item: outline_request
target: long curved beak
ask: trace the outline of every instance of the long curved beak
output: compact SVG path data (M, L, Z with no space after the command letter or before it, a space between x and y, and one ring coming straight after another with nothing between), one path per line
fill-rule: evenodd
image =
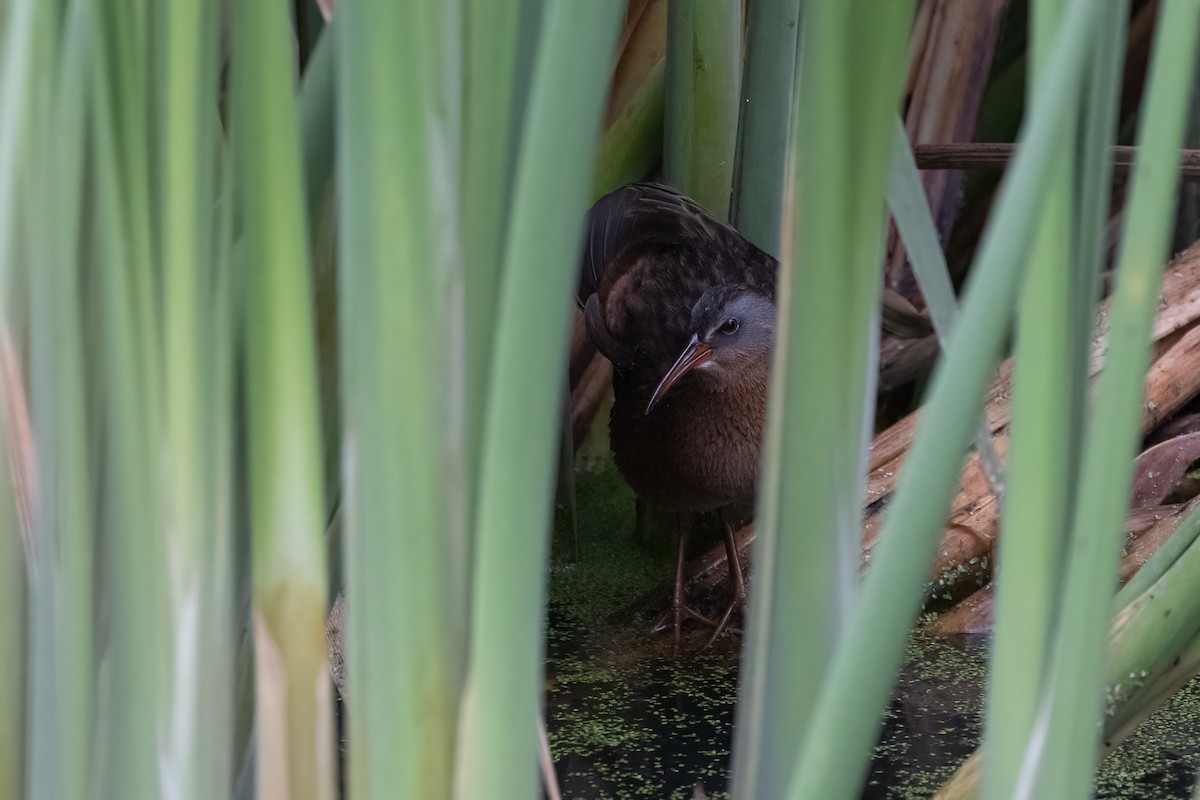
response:
M711 360L711 347L706 343L700 342L694 334L688 344L653 392L644 413L649 414L671 387L676 382L685 374L695 368L701 366Z

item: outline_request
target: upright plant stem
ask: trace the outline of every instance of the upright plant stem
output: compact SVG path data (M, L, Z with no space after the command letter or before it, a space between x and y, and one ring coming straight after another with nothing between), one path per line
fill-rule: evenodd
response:
M770 402L758 509L757 570L745 659L749 666L743 689L735 751L734 795L741 797L784 797L798 750L813 743L811 715L823 674L854 598L865 455L872 421L880 284L878 274L894 115L912 4L871 5L872 26L858 25L869 4L811 4L805 9L805 41L799 62L790 176ZM842 114L822 113L848 95L857 98L852 111ZM849 72L838 67L850 52L858 54L858 69Z
M598 147L593 196L599 197L629 182L641 179L658 163L662 155L664 131L665 63L663 58L648 71L633 96L603 134Z
M222 483L228 480L227 468L218 470L221 449L228 439L215 435L221 431L222 395L205 391L227 383L219 366L229 358L216 350L219 343L229 344L229 315L218 315L217 252L215 207L218 142L211 122L217 102L218 54L218 9L210 3L184 0L162 8L162 20L159 151L161 155L157 196L160 202L158 245L164 315L164 436L165 472L162 527L166 538L171 645L171 693L162 751L174 793L199 800L227 793L231 784L228 752L232 735L230 694L233 665L233 634L227 601L229 524L223 524L219 513Z
M1078 288L1080 302L1072 304L1070 311L1079 317L1070 328L1073 334L1071 364L1075 374L1069 379L1076 407L1083 408L1090 400L1090 360L1096 308L1101 296L1102 279L1105 269L1106 231L1110 217L1113 160L1109 155L1117 135L1121 83L1126 50L1130 0L1103 3L1104 14L1086 85L1087 90L1079 132L1082 143L1073 172L1078 183L1078 207L1073 260L1073 285ZM1072 470L1078 474L1086 415L1077 413L1072 420L1071 444Z
M465 566L469 554L465 516L469 487L458 407L463 401L462 327L458 149L452 146L455 111L444 106L443 63L453 56L442 36L446 6L436 0L404 4L378 0L340 5L334 27L336 43L340 287L339 310L343 425L342 441L349 713L349 788L356 798L447 797L451 794L465 643Z
M31 119L30 106L37 101L36 92L45 89L45 66L38 61L48 56L39 45L46 40L40 32L50 11L46 4L30 0L12 0L0 7L5 23L0 53L0 117L12 121ZM17 190L23 154L33 131L31 124L0 124L0 239L5 245L0 251L0 292L9 292L15 253L12 247L19 198Z
M151 96L149 70L146 62L150 51L147 38L148 15L143 0L101 0L100 26L104 29L104 75L110 84L105 90L109 96L121 199L123 224L127 227L126 246L131 267L130 310L139 329L145 331L161 331L160 310L153 283L153 207L151 178L154 149L149 141ZM162 386L159 370L163 362L160 335L137 336L138 359L149 386ZM144 422L157 431L162 427L160 421L150 416ZM149 414L157 414L160 408L156 405L145 410Z
M575 276L561 265L575 261L592 180L591 166L621 8L608 0L550 0L535 68L515 178L513 210L506 248L484 437L476 531L470 659L456 796L464 800L480 797L533 797L537 788L537 709L541 688L541 646L545 572L557 438L553 421L559 418L566 360L569 302Z
M502 259L511 188L516 112L516 68L518 49L531 47L533 43L519 41L520 0L467 0L463 145L461 179L461 195L465 276L468 402L467 415L467 464L478 465L496 307L496 297L501 278Z
M1051 159L1053 136L1079 87L1095 24L1093 5L1086 0L1072 0L1065 23L1061 28L1047 80L1036 97L1019 150L997 204L992 224L985 236L964 302L961 321L921 417L860 596L853 609L810 721L811 729L821 733L807 742L786 796L797 798L848 798L854 796L910 626L920 607L922 587L960 471L963 456L977 422L982 395L992 373L1011 310L1024 260L1024 238L1029 236L1039 212L1037 186Z
M86 798L90 789L90 761L95 702L93 609L94 531L84 397L84 370L78 258L84 147L84 93L91 67L92 28L85 4L72 3L63 19L51 4L38 3L29 20L31 78L24 183L29 210L23 237L30 251L30 400L37 466L30 583L29 700L26 712L29 763L25 793L32 797Z
M330 29L332 22L322 28L302 75L299 89L301 146L306 202L306 218L311 239L317 344L319 399L324 467L325 514L327 520L340 519L340 462L341 416L338 365L337 317L338 293L336 243L336 199L334 191L335 112L333 54L335 33ZM332 593L341 592L341 526L331 523L326 536Z
M154 258L155 220L151 110L153 106L149 10L142 0L105 0L97 5L97 61L93 68L92 92L96 134L94 138L97 199L97 255L101 308L98 317L103 339L103 407L105 411L105 457L102 488L107 568L105 584L122 588L109 594L113 623L110 647L111 667L101 695L101 728L97 764L102 784L111 795L133 798L156 797L164 790L157 755L157 727L162 724L169 674L166 619L167 597L160 491L146 491L158 478L156 457L161 454L163 363L161 309Z
M323 504L314 353L314 335L298 129L298 110L292 76L288 19L283 0L248 0L236 4L234 52L234 141L245 230L241 263L247 265L244 325L247 338L246 378L249 408L251 513L258 738L258 790L261 797L331 798L334 772L331 686L323 636L326 593Z
M664 173L668 181L722 219L728 215L738 125L741 49L741 4L737 2L708 2L704 0L670 0L668 8L668 30L664 156Z
M746 33L745 69L742 82L739 127L730 218L732 222L744 236L760 248L778 257L779 253L786 154L788 147L797 45L799 40L800 0L756 0L749 5Z
M1038 710L1060 586L1064 533L1069 527L1069 506L1073 493L1073 419L1080 411L1070 379L1085 377L1073 364L1078 323L1090 324L1073 306L1088 302L1074 280L1078 273L1068 268L1074 253L1076 182L1070 156L1075 147L1076 117L1070 115L1058 132L1053 165L1044 183L1045 205L1030 255L1017 316L1010 456L999 555L995 626L988 685L983 787L985 800L1011 797L1017 778L1018 768ZM1042 80L1065 4L1060 0L1038 0L1032 7L1030 98Z
M1095 410L1087 429L1071 533L1061 615L1052 656L1050 686L1022 769L1020 797L1087 797L1095 767L1104 678L1104 650L1124 512L1130 485L1141 410L1142 380L1149 358L1150 332L1157 304L1161 262L1170 242L1170 211L1179 182L1175 154L1182 142L1186 101L1200 23L1200 4L1168 0L1160 11L1144 109L1138 136L1140 156L1134 172L1126 234L1122 241L1116 287L1110 308L1109 347L1096 392Z
M892 173L888 190L888 205L909 256L942 350L948 347L951 334L959 314L958 304L924 185L921 179L903 122L898 117L893 138ZM992 439L990 427L984 419L978 427L975 442L983 468L993 491L998 493L1003 483L1003 466Z

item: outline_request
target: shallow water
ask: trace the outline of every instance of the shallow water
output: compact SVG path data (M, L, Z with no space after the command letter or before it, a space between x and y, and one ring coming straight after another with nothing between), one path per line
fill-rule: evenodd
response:
M553 645L547 674L551 746L565 798L692 798L692 787L699 782L711 798L726 797L737 680L737 646L732 637L709 653L673 659L654 644L647 652L623 634L603 635L579 632L577 639L561 635ZM979 743L985 656L983 637L962 637L953 641L914 639L896 685L862 798L873 800L929 798ZM1200 764L1200 683L1193 681L1103 763L1095 796L1104 800L1170 800L1190 798ZM589 641L590 653L576 649Z
M691 787L698 780L709 790L725 786L727 776L736 689L736 648L731 638L700 656L673 659L656 644L648 652L625 633L609 634L577 631L572 635L562 634L551 644L547 672L550 741L565 798L691 797ZM710 790L709 797L723 796Z
M738 671L739 636L725 636L704 653L672 658L668 636L649 634L650 614L663 599L654 593L669 578L669 542L634 540L632 504L616 475L604 472L579 476L580 560L552 569L547 674L547 701L551 747L565 798L665 798L689 800L698 782L712 799L726 797ZM946 640L918 636L911 642L890 703L862 797L872 800L904 800L930 797L978 745L986 662L986 637L967 636ZM1171 800L1188 798L1200 766L1200 683L1192 682L1103 763L1095 796L1104 800ZM692 639L693 651L704 640Z
M701 783L710 798L723 797L728 776L738 672L736 637L727 637L709 652L672 658L663 641L638 644L632 634L577 631L574 636L563 634L561 622L549 655L548 678L551 743L565 798L691 798L694 784ZM863 798L927 797L973 749L979 733L979 691L983 660L980 642L966 640L948 644L930 641L913 644L886 718L884 735L875 757Z

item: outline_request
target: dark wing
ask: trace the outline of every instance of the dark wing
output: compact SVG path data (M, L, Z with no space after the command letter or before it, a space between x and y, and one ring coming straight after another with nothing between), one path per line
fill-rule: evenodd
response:
M726 224L676 190L660 184L636 183L620 188L597 201L588 214L578 295L591 341L620 369L655 373L669 367L687 340L692 306L708 287L729 283L745 283L774 299L776 261Z

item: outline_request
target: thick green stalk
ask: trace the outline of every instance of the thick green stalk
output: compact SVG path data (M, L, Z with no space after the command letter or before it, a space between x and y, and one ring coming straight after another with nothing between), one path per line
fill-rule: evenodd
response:
M1179 663L1187 649L1200 633L1200 593L1194 590L1200 580L1200 546L1193 540L1164 573L1116 614L1110 622L1107 635L1103 699L1105 738L1123 728L1138 709L1145 706L1148 692Z
M312 243L314 292L316 307L318 374L325 479L326 519L335 519L340 507L340 441L341 435L337 351L337 306L336 211L334 199L335 109L334 38L333 21L322 28L302 75L299 90L302 161L305 183L306 217ZM330 560L331 590L335 593L341 589L341 545L340 527L331 527L326 537Z
M1194 506L1192 510L1171 535L1136 572L1115 596L1113 603L1113 614L1118 613L1137 597L1143 593L1163 576L1200 535L1200 506Z
M1091 398L1090 379L1091 352L1097 304L1100 300L1112 190L1112 169L1111 148L1116 141L1129 12L1129 0L1102 3L1104 18L1101 23L1099 39L1092 55L1092 66L1085 79L1086 90L1079 131L1076 167L1073 171L1079 185L1072 281L1080 300L1071 305L1070 312L1078 317L1070 327L1073 337L1070 364L1074 374L1066 376L1074 396L1073 402L1078 409L1087 408ZM1071 419L1071 471L1078 474L1085 424L1088 415L1079 412Z
M745 68L741 91L742 99L730 218L739 231L758 247L778 257L779 253L786 154L788 145L800 17L800 0L756 0L749 4L746 32Z
M892 172L888 188L888 205L909 257L941 348L946 349L959 314L958 303L927 196L902 119L897 118L892 149ZM1002 483L1003 466L994 444L988 424L984 419L978 429L975 442L985 472L994 490Z
M17 190L23 154L30 132L31 125L15 122L30 120L31 97L35 101L39 81L44 81L45 66L38 61L45 56L38 45L46 38L38 33L49 11L45 4L30 0L14 0L1 9L5 25L0 61L0 118L9 121L0 126L0 242L7 243L0 250L0 293L10 291L12 265L14 256L11 245L17 218L18 198Z
M241 644L248 638L244 630L229 622L250 619L239 602L239 571L248 572L238 552L246 543L240 533L246 532L238 488L242 474L234 391L236 344L240 332L233 289L233 152L223 137L220 142L217 172L219 176L214 227L214 239L207 287L213 296L209 308L212 318L208 384L205 399L210 410L206 418L213 444L208 470L206 496L210 498L213 531L206 541L206 581L211 605L207 619L210 630L204 635L218 654L226 646L228 656L214 660L210 680L218 697L203 710L202 723L222 745L214 753L210 766L217 791L232 795L235 759L241 756L238 743L237 661Z
M1077 304L1090 305L1072 265L1077 186L1072 161L1078 119L1071 115L1059 129L1053 162L1041 189L1045 204L1029 257L1016 320L1016 344L1008 483L1003 503L993 644L991 650L985 730L983 800L1011 798L1021 760L1038 712L1055 619L1065 537L1073 493L1073 424L1082 411L1075 401L1081 396L1068 378L1084 378L1072 360L1080 355L1072 345L1080 337L1075 327L1082 322L1090 333L1090 320L1076 309ZM1029 103L1042 79L1055 33L1062 20L1064 0L1039 0L1032 5Z
M1118 0L1104 5L1105 19L1102 23L1100 39L1093 53L1093 65L1087 78L1087 91L1081 122L1078 164L1074 173L1079 184L1077 222L1073 260L1074 280L1083 302L1073 304L1071 310L1080 317L1071 328L1074 333L1072 365L1077 374L1071 379L1077 408L1085 408L1090 402L1090 361L1097 303L1101 300L1105 261L1106 235L1110 214L1113 163L1109 154L1117 138L1121 96L1120 87L1124 69L1130 4L1129 0ZM1081 456L1086 414L1075 414L1072 421L1072 470L1077 473Z
M1200 672L1200 634L1185 645L1177 649L1167 665L1151 677L1149 672L1144 677L1139 669L1126 669L1133 661L1118 662L1114 657L1109 668L1109 676L1117 675L1116 681L1133 680L1131 691L1122 692L1122 702L1115 706L1106 703L1103 738L1100 758L1104 757L1131 735L1161 706L1171 699ZM1162 652L1167 652L1160 639L1154 646L1161 649L1151 654L1156 656ZM1135 659L1139 654L1125 650L1121 655ZM1174 626L1187 624L1188 620L1176 620ZM1161 616L1165 609L1153 609ZM1174 599L1185 601L1190 598L1178 597ZM1174 633L1169 628L1162 633Z
M661 159L664 132L665 58L648 71L641 84L621 112L602 135L597 152L593 196L599 197L627 183L644 178Z
M836 798L854 796L913 619L919 611L927 571L942 530L945 514L958 483L962 459L978 420L982 397L999 354L1024 264L1024 243L1030 235L1040 212L1038 187L1051 161L1055 133L1077 94L1095 28L1095 12L1089 0L1072 0L1047 76L1026 119L1026 130L984 239L963 304L962 317L921 416L860 597L850 613L850 624L837 650L810 721L810 728L821 733L807 741L787 796L798 798Z
M85 798L90 790L90 756L95 704L93 618L93 515L88 474L89 452L84 403L84 369L78 255L83 186L85 89L91 67L92 32L88 5L75 1L67 11L60 34L58 9L39 2L29 29L32 73L23 193L31 209L24 234L30 252L30 400L37 467L30 578L29 701L26 711L28 730L27 794L32 797Z
M14 275L14 265L19 263L13 233L20 228L17 211L22 177L21 165L27 140L36 130L32 124L15 124L13 120L31 120L30 99L38 89L39 45L45 39L34 36L47 9L35 0L15 0L4 7L5 28L0 63L0 115L9 122L0 126L0 314L11 325L15 308L30 305ZM25 724L25 712L32 700L30 676L34 638L27 630L32 603L26 592L26 566L31 563L32 552L23 554L13 506L9 506L3 551L5 580L15 604L5 614L3 637L5 652L22 654L1 670L0 725L4 725L0 747L0 790L18 798L26 787L26 771L32 739ZM5 446L0 452L6 457L11 441L7 434L13 411L2 399L1 433ZM7 469L0 471L10 488L0 489L10 501L15 500L13 486L17 476ZM12 389L5 374L0 389L7 395ZM32 531L25 532L27 546L32 544Z
M740 3L699 0L670 0L668 7L664 173L667 181L723 219L728 215L738 125L742 31Z
M131 311L136 317L135 325L142 331L161 331L159 318L161 305L155 292L155 273L152 268L154 217L152 176L155 152L149 139L151 98L146 27L148 23L145 0L100 0L100 24L104 29L102 38L105 56L100 65L108 82L119 185L123 207L123 223L127 228L127 249L132 268ZM147 386L162 387L163 383L159 371L163 362L160 335L138 336L139 363L146 372ZM161 430L160 403L153 403L146 411L152 415L143 422L157 431Z
M197 0L183 0L161 7L159 114L158 254L164 315L164 468L162 529L165 535L171 636L171 698L167 706L163 750L165 773L173 778L172 791L181 797L208 798L225 794L231 784L228 761L231 721L228 713L233 640L225 595L231 588L220 579L229 567L217 560L228 557L229 526L219 521L219 493L228 473L217 471L218 454L228 441L220 437L221 394L207 391L222 384L218 364L228 358L214 349L220 341L229 344L229 332L215 326L230 319L217 313L215 217L217 142L212 121L217 102L217 6Z
M233 74L234 143L244 228L241 262L247 270L245 314L251 513L258 724L258 785L260 797L331 798L334 772L331 688L324 639L326 584L322 487L307 228L305 224L298 127L299 114L292 74L290 33L284 0L248 0L236 4Z
M457 204L459 151L445 147L453 121L442 104L443 52L441 3L435 0L406 4L380 0L340 5L335 30L340 264L339 309L343 428L343 534L346 576L348 685L350 694L349 785L354 797L449 797L451 790L465 641L466 586L461 573L468 554L464 514L470 481L461 462L464 445L457 421L465 376L458 288L462 279Z
M520 0L466 0L465 77L461 195L464 266L468 396L467 421L467 462L473 470L478 463L496 313L496 296L501 280L502 257L509 209L517 122L515 69L519 50L533 47L533 42L520 42Z
M1194 590L1197 581L1198 553L1193 544L1200 526L1200 512L1194 511L1151 561L1161 561L1160 568L1147 573L1150 561L1136 574L1147 578L1136 585L1131 581L1117 598L1121 599L1127 589L1135 590L1116 609L1108 634L1101 757L1111 752L1160 706L1194 676L1200 666L1200 639L1196 636L1200 623L1195 607L1199 596ZM977 750L937 794L938 800L955 800L978 797L982 750Z
M1148 365L1151 327L1157 306L1161 264L1170 240L1171 209L1178 184L1176 155L1182 140L1187 95L1200 23L1200 5L1186 0L1168 0L1161 9L1138 140L1140 156L1133 175L1128 218L1109 316L1109 347L1096 391L1095 410L1087 429L1071 536L1063 606L1054 652L1049 695L1038 724L1043 734L1030 749L1022 771L1024 796L1072 798L1088 796L1096 761L1096 743L1103 690L1105 638L1124 518L1138 436L1143 376Z
M575 262L592 179L592 160L621 8L608 0L550 0L533 78L514 185L514 203L506 250L485 429L476 531L471 641L462 744L456 797L533 797L537 791L535 722L542 688L542 624L557 442L556 425L565 378L569 301L576 276L561 265Z
M958 303L925 191L902 120L897 118L893 136L892 159L892 174L888 189L888 206L907 250L933 326L943 349L947 348L959 316Z
M1087 76L1088 93L1082 134L1083 144L1076 173L1081 184L1073 269L1078 271L1075 281L1085 302L1074 305L1073 311L1086 319L1086 325L1078 320L1071 328L1073 335L1084 334L1073 344L1075 355L1069 359L1072 369L1086 375L1091 337L1091 328L1100 280L1105 226L1107 222L1112 164L1108 154L1115 135L1118 94L1116 90L1124 55L1128 4L1123 1L1104 5L1105 19L1100 22L1100 43L1093 51L1093 68ZM1200 517L1193 514L1122 590L1114 601L1114 609L1119 610L1162 575L1200 530ZM947 798L973 794L980 779L980 770L961 769L948 786ZM1075 414L1072 423L1074 448L1079 448L1085 414ZM1072 473L1078 472L1078 450L1072 457ZM979 764L981 751L977 750L968 764ZM1077 397L1075 408L1083 408L1081 400ZM1106 725L1106 740L1112 735ZM1087 386L1085 377L1078 386Z
M107 544L105 583L120 590L110 592L112 635L109 643L111 667L102 697L102 736L97 759L105 792L113 796L147 798L160 796L163 786L157 756L157 727L162 724L167 685L165 628L166 582L158 492L151 490L157 479L153 454L159 453L153 401L158 386L150 377L154 366L145 362L142 342L159 334L142 326L146 318L135 315L134 283L148 278L149 262L135 258L127 232L146 227L132 222L121 180L138 170L121 168L110 76L96 69L92 84L95 119L94 153L97 220L96 272L99 276L99 321L105 362L101 371L106 442L103 475L105 540Z
M11 121L28 119L27 103L31 87L31 66L35 59L33 32L41 3L27 2L5 3L0 9L6 23L0 70L0 117L11 122L0 126L0 316L5 322L0 328L0 411L0 453L10 468L0 468L0 584L3 594L0 598L0 652L14 654L0 666L0 795L17 798L23 794L27 743L24 714L27 701L27 608L26 561L22 538L31 543L31 531L22 531L17 514L17 476L10 467L17 461L9 455L15 445L9 432L16 424L11 398L19 396L27 403L24 387L13 386L11 370L17 369L12 325L14 308L25 303L14 302L12 267L17 255L12 234L17 227L18 164L30 126Z
M799 65L789 192L789 225L784 241L769 415L758 510L757 569L746 654L750 666L742 694L736 748L734 795L741 797L783 797L794 767L797 751L812 742L811 714L820 682L855 596L865 459L873 415L872 377L876 371L880 283L878 272L895 111L912 4L900 2L883 8L870 4L812 4L805 9L805 40ZM847 95L857 99L845 114L823 113ZM853 72L839 67L852 51L857 59ZM855 22L869 12L874 23L866 28Z

